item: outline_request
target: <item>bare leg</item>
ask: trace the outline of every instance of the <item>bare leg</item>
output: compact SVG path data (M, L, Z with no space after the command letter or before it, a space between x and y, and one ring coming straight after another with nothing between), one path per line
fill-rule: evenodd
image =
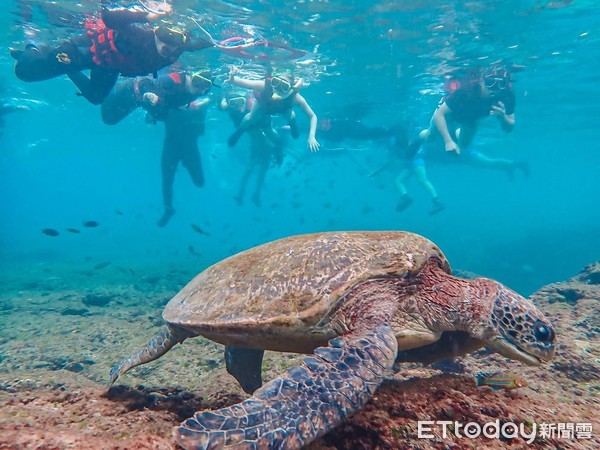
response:
M265 177L269 164L269 159L265 159L256 162L257 171L257 175L255 189L252 199L253 203L257 206L261 206L260 196Z
M396 186L401 196L401 197L395 209L400 212L405 210L407 208L412 204L413 200L408 194L405 184L405 181L409 178L412 173L412 169L404 168L395 180Z
M227 143L229 147L235 146L238 141L245 131L250 127L257 122L264 116L262 107L256 100L252 105L251 109L244 117L238 128L234 132L228 139Z
M248 164L240 182L239 191L238 189L238 194L235 198L238 205L240 206L243 204L243 200L245 195L245 191L247 184L248 180L252 173L254 168L254 162L250 161Z

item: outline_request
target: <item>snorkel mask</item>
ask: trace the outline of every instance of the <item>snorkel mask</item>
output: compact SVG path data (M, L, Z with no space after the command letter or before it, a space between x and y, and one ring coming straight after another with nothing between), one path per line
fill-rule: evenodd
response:
M195 72L191 74L191 83L194 89L202 93L202 94L208 92L211 88L213 84L212 79L212 74L210 70L201 70Z
M241 109L245 107L246 103L246 98L242 96L232 96L234 97L227 98L227 105L231 108L237 109Z
M270 84L273 91L273 97L276 99L283 99L288 97L292 94L293 90L292 82L284 77L279 76L275 76L270 79Z
M491 90L503 90L510 86L512 78L511 73L505 66L498 67L492 68L485 72L483 79L486 87Z

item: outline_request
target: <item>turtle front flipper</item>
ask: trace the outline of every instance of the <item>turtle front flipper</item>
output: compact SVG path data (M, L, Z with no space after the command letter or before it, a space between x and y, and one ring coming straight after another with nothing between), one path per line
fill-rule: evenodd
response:
M364 405L380 385L385 374L392 366L397 352L397 340L390 327L385 325L375 328L361 328L329 341L328 347L316 348L314 356L305 358L302 365L291 369L284 375L271 381L256 391L252 397L239 404L218 410L199 412L175 429L174 434L177 443L186 449L247 448L298 449L342 423L345 417Z
M125 373L132 368L157 359L169 351L175 345L182 342L189 337L196 335L182 328L168 325L156 335L141 349L128 357L113 367L110 371L109 387L116 381L119 376Z

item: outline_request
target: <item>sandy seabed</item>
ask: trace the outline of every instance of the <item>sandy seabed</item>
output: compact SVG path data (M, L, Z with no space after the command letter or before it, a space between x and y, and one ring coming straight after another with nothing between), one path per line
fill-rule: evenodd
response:
M185 341L159 360L132 370L107 391L106 384L111 366L147 342L162 326L161 312L168 299L192 277L174 268L166 271L146 269L141 276L138 270L111 264L73 267L41 264L3 269L0 297L0 449L174 449L171 429L198 410L224 407L248 397L224 368L221 346L201 338ZM384 383L366 407L331 432L307 447L312 450L339 449L600 449L600 263L594 263L570 280L546 286L530 297L552 319L559 341L556 358L548 365L535 368L483 351L432 367L409 363ZM491 422L520 424L529 432L537 425L538 435L530 445L522 438L466 438L452 425L444 438L441 427L433 426L434 438L419 438L418 422L426 420L484 424ZM513 373L529 382L527 387L509 391L476 386L476 373ZM264 380L273 378L298 362L300 355L267 353L264 365ZM540 437L541 424L592 427L591 436L570 429Z

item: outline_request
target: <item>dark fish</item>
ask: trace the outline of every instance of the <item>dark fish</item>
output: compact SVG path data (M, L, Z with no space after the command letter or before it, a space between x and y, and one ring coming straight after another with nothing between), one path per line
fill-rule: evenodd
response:
M123 215L123 212L119 210L115 209L114 208L114 212L118 215Z
M106 267L112 263L110 262L107 261L99 263L94 266L94 269L98 270Z
M92 228L94 227L98 227L99 225L99 223L95 221L85 221L84 223L83 221L83 226Z
M54 237L59 235L60 234L57 230L49 228L44 228L42 231L43 234Z
M207 235L205 236L210 236L210 234L205 231L200 227L199 226L192 223L191 225L192 229L200 234Z
M193 246L191 245L189 245L188 248L189 253L193 255L200 256L200 253L196 252Z
M528 384L525 380L515 375L511 374L506 374L498 372L491 375L487 375L483 374L477 376L477 386L489 386L495 390L506 389L514 389L527 386Z
M69 231L69 232L77 234L81 232L77 229L72 228L68 228L67 231Z

